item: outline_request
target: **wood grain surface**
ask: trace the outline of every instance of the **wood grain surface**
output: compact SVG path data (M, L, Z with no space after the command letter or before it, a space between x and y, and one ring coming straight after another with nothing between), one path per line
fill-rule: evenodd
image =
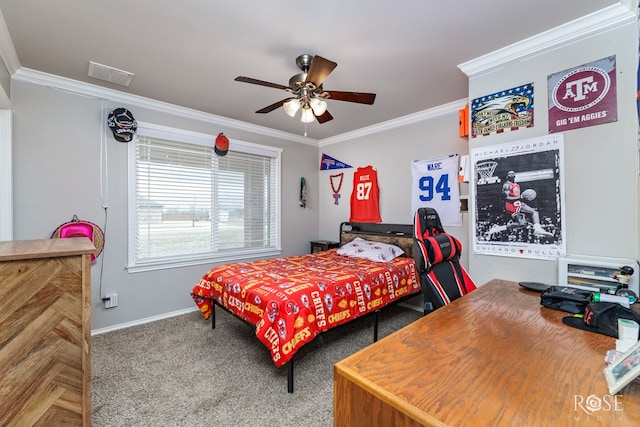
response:
M615 348L615 339L604 335L580 330L564 325L560 319L570 314L540 306L540 293L523 289L513 282L493 280L475 291L432 313L336 364L334 371L334 426L371 426L380 425L409 426L422 425L481 426L640 425L640 385L634 382L616 396L609 395L603 372L607 350Z
M88 239L59 239L53 240L18 242L0 242L0 253L3 257L0 263L0 425L17 426L44 425L90 425L91 419L90 400L90 269L89 254L95 249Z

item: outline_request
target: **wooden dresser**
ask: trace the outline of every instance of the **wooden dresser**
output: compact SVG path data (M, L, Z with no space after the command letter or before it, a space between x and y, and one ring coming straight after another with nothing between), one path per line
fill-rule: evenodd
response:
M90 257L95 248L88 238L77 238L0 242L0 425L91 425L90 310L91 306Z

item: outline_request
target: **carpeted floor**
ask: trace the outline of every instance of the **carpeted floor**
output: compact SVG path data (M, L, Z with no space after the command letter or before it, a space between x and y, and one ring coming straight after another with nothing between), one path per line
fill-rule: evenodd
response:
M94 426L187 426L191 427L244 426L261 427L284 426L328 427L333 425L333 364L371 343L373 339L373 316L367 316L327 332L298 351L295 360L295 390L293 394L287 393L287 367L275 368L267 349L256 338L251 327L218 309L215 331L197 312L92 337L92 422ZM379 338L383 337L419 318L422 313L400 306L385 308L380 314Z

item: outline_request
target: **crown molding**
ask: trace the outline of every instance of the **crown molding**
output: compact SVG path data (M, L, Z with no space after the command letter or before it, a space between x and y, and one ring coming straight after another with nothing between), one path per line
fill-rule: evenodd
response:
M319 147L325 145L348 141L357 138L427 120L457 111L465 106L466 99L456 101L426 110L335 136L319 140L301 136L220 116L191 109L127 93L34 70L21 67L12 75L13 79L39 85L106 100L113 102L121 102L171 114L181 117L197 120L258 134Z
M317 146L317 140L273 129L188 108L136 95L128 94L120 91L70 79L22 67L17 70L12 76L13 80L26 82L105 100L130 104L153 110L172 114L184 118L191 119L271 137L310 145Z
M127 103L188 118L258 134L319 147L346 141L358 138L431 119L457 111L465 106L467 99L459 100L433 108L324 139L318 140L236 120L114 90L21 67L5 21L0 10L0 55L13 79L51 87L79 94L117 102ZM638 0L622 0L619 4L613 5L545 32L467 62L458 65L459 69L469 77L516 59L583 37L606 31L612 27L637 21L637 10Z
M0 110L5 109L11 109L11 101L9 97L2 86L0 84Z
M0 12L0 57L4 62L10 75L16 72L20 67L20 63L7 26L1 11Z
M521 58L558 45L571 43L577 39L604 32L612 28L637 21L637 10L620 3L600 10L557 27L464 63L457 66L466 75L470 77L513 60ZM638 0L632 0L636 5Z
M342 134L319 140L320 147L341 142L343 142L400 127L409 125L436 118L447 114L456 113L463 108L468 101L467 99L462 99L439 106L390 120Z

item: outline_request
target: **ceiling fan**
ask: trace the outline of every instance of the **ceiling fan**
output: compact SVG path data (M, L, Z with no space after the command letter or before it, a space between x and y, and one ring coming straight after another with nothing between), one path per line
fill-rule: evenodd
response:
M372 105L377 94L367 93L336 91L324 91L323 82L338 64L317 55L315 56L304 54L297 57L296 64L302 72L291 77L288 86L277 84L242 76L236 77L235 81L243 82L285 90L293 95L261 109L255 112L261 114L268 113L282 106L289 116L294 117L297 111L301 109L301 122L309 123L316 119L320 124L334 119L327 110L327 104L325 99L330 99Z

